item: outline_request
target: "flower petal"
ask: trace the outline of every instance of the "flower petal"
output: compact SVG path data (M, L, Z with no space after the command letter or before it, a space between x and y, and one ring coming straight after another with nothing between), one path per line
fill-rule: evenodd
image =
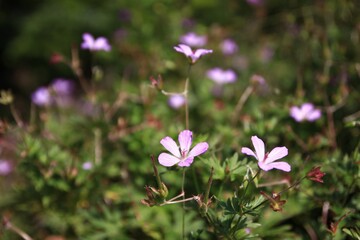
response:
M193 57L197 59L199 58L203 55L205 55L213 52L213 50L203 49L197 49L193 55L195 56Z
M180 159L179 159L174 156L167 153L161 153L158 158L159 163L164 166L166 167L170 167L180 162Z
M306 115L313 111L314 107L314 105L310 103L304 103L301 107L301 112L305 115Z
M297 122L301 122L304 118L304 117L301 111L297 106L294 106L290 108L290 116L294 118Z
M184 160L179 162L178 165L178 166L183 167L189 167L192 163L194 159L194 157L188 157L188 158Z
M92 49L94 44L94 39L92 35L88 33L84 33L82 37L83 37L84 42L82 43L81 47L85 49L87 48L88 49Z
M202 154L206 152L207 151L209 146L207 142L202 142L197 144L196 144L193 149L189 152L188 157L191 158L189 157L194 157Z
M181 156L179 149L179 148L176 143L172 138L167 136L168 137L163 138L160 142L168 151L172 153L175 157L180 158Z
M241 149L242 154L243 153L244 154L254 156L257 160L257 157L255 153L250 148L244 147Z
M188 46L184 44L179 44L179 45L174 47L175 50L184 54L188 57L193 54L193 53L192 49Z
M288 156L288 149L285 147L276 147L268 154L265 160L265 163L268 164L286 156L287 154Z
M108 43L107 39L103 37L100 37L96 39L94 43L94 48L95 50L99 50L110 51L111 50L111 46Z
M186 155L189 151L192 143L192 132L189 130L185 130L179 133L178 140L180 144L180 147L181 151L186 151Z
M278 169L284 171L289 172L291 171L291 167L288 163L284 162L275 162L267 164L265 163L259 162L258 164L261 169L265 171L268 171L272 169Z
M255 149L255 153L257 157L258 161L263 161L265 156L265 147L264 143L261 139L256 136L252 136L251 138L253 145Z
M307 118L308 121L314 121L320 118L321 116L321 111L318 109L314 109L312 112L308 113Z

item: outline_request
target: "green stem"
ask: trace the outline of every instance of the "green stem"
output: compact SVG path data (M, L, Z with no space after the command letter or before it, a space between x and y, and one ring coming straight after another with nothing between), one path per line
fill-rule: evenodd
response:
M253 176L250 180L247 180L248 182L244 191L243 196L243 197L245 197L247 191L250 184L251 183L252 183L257 176L258 176L261 171L261 169L259 169L255 175L254 174L254 178ZM243 198L242 197L242 201L244 201L244 198Z
M182 205L183 210L182 221L182 238L185 239L185 202L183 202ZM186 169L184 167L183 169L182 181L182 185L181 189L183 194L183 200L185 200L184 183L185 185L185 173Z
M185 84L184 97L185 95L185 128L188 129L189 129L189 115L188 98L188 86L189 78L187 78Z
M185 125L186 129L189 129L189 116L188 97L189 78L190 76L191 64L189 64L187 73L187 77L185 82L184 91L183 93L185 98ZM183 202L183 207L182 226L182 238L185 239L185 202ZM183 168L182 185L182 193L184 193L183 198L184 201L185 199L185 193L184 189L185 179L185 168Z

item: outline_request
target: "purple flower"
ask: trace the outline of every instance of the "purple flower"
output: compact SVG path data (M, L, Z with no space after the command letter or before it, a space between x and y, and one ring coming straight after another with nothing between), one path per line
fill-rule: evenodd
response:
M254 6L260 6L264 4L264 0L247 0L247 3Z
M41 87L36 90L36 91L32 93L32 99L33 103L39 106L48 106L52 104L52 98L49 89L46 87Z
M81 48L84 49L88 49L91 51L98 51L100 50L109 51L111 50L111 46L109 45L108 40L104 37L100 37L96 39L90 34L88 33L84 33L83 36L83 43L81 44Z
M236 73L232 70L223 70L219 68L214 68L207 71L207 76L216 83L220 85L221 85L234 82L236 81L237 77Z
M0 175L8 175L10 172L11 174L11 172L13 168L11 164L8 160L5 160L1 159L0 162Z
M175 109L177 109L184 105L186 101L185 97L181 94L177 94L175 95L171 95L168 100L168 102L169 106L170 106Z
M284 157L289 154L288 153L288 149L285 147L277 147L273 149L270 153L265 153L265 145L263 141L259 138L256 136L252 136L251 140L255 149L255 152L250 149L246 147L241 148L241 152L247 155L250 155L254 157L258 160L258 165L262 170L267 171L271 170L272 169L277 169L288 172L291 171L291 167L288 163L284 162L275 162L275 161Z
M202 35L198 35L192 32L190 32L180 37L180 42L189 46L194 47L201 47L205 45L206 45L207 41L207 37Z
M85 162L82 164L82 168L85 170L89 170L92 169L93 165L91 162Z
M223 53L223 54L227 55L231 55L237 52L238 50L238 45L235 43L236 42L230 39L226 39L221 43L220 47Z
M179 45L174 47L174 49L178 52L182 53L189 59L191 64L194 64L202 56L213 52L213 50L203 49L198 49L194 51L188 46L184 44L179 44Z
M259 54L260 60L264 63L265 63L269 62L272 58L274 54L274 49L269 46L263 46L260 50Z
M160 142L171 154L165 153L161 153L158 158L160 164L166 167L170 167L176 164L181 167L188 167L192 164L194 157L202 154L206 152L209 146L207 142L201 142L197 144L190 150L192 142L192 132L189 130L185 130L179 133L178 139L180 146L178 146L174 140L170 137L163 138Z
M319 109L315 109L313 104L309 103L305 103L300 106L301 107L293 106L290 109L290 116L294 118L297 122L301 122L305 120L313 122L321 117L321 112Z
M51 86L56 95L71 95L74 89L74 83L71 81L64 79L58 78L60 79L56 79L52 82Z

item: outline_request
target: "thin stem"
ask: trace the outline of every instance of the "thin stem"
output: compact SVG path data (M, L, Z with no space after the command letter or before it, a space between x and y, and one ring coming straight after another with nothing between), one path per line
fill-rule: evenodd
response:
M208 202L209 197L210 193L210 191L213 179L214 168L212 166L209 179L207 185L205 194L204 199L204 203L207 204Z
M8 219L4 219L3 221L6 228L11 231L19 235L22 239L27 240L33 240L29 235L19 228L11 223Z
M189 64L188 66L187 73L187 77L185 83L184 91L185 101L185 123L186 129L189 129L189 114L188 99L188 95L189 83L191 67L193 65Z
M10 103L10 110L13 117L14 117L15 121L20 128L23 127L24 124L23 123L20 117L19 116L19 115L14 106L13 103Z
M174 201L169 201L171 200L167 201L163 202L165 203L160 204L160 206L162 206L172 204L180 203L184 203L188 201L194 200L198 200L199 198L198 196L195 196L185 199Z
M245 103L250 96L253 91L254 91L254 87L251 85L249 85L245 90L241 96L235 108L232 118L232 122L234 125L237 121L237 118L243 107Z
M285 189L281 191L278 193L276 194L280 195L284 192L289 190L294 187L300 184L306 177L305 175L304 177L303 177L297 181L293 184L289 186Z
M337 145L336 136L336 130L333 115L333 111L331 110L331 106L329 106L329 101L327 97L325 97L326 105L327 105L326 108L325 107L328 123L328 136L330 141L333 148L334 149L336 149Z
M189 115L188 98L188 86L189 78L188 76L185 82L185 91L184 89L185 96L184 94L185 98L185 123L186 129L189 129Z
M94 139L95 151L95 163L96 165L100 165L102 160L102 154L101 137L101 130L98 128L97 127L94 131L95 141Z
M184 192L182 192L182 193L174 197L169 200L165 201L166 202L171 202L179 198L184 196Z
M151 158L153 166L153 168L156 179L158 186L159 189L163 188L162 187L162 183L160 177L160 176L156 167L155 162L154 156L152 154Z
M71 62L69 65L76 75L78 77L80 85L84 91L85 93L89 94L90 92L90 87L85 78L82 70L80 64L79 54L78 49L77 47L73 46L71 50L72 57Z
M250 184L251 183L252 183L257 176L258 176L261 171L260 168L255 175L249 180L247 180L248 182L244 191L243 196L245 197L247 191Z
M186 169L184 167L183 170L182 181L182 185L181 189L183 194L183 202L182 206L183 210L182 221L182 238L185 239L185 193L184 189L185 179L185 173Z

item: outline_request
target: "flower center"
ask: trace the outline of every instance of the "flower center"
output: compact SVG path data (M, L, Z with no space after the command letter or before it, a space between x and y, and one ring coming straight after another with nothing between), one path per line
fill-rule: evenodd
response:
M186 150L182 150L180 149L182 159L183 158L185 158L187 154L187 151Z

